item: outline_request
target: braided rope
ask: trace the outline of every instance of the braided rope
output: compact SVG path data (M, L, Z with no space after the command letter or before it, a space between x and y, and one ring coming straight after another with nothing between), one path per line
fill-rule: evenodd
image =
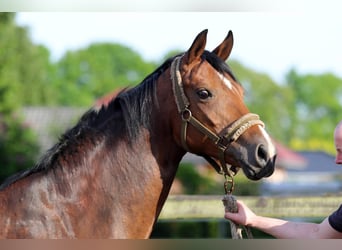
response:
M230 140L228 141L236 141L246 130L255 125L260 125L264 128L264 123L260 120L258 114L248 113L240 118L232 124L229 127L226 134L223 136L228 139Z

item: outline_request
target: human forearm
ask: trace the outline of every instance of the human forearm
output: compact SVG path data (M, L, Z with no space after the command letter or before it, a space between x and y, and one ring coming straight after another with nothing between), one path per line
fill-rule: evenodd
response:
M294 222L286 221L281 219L258 216L256 216L249 222L249 226L254 227L277 238L282 239L292 239L317 238L319 235L319 224L299 222Z
M277 238L298 238L302 239L307 238L332 238L341 237L341 235L335 235L335 231L331 228L327 219L320 224L298 222L294 222L286 221L281 219L265 217L256 215L253 211L248 208L242 201L238 201L238 213L230 213L226 211L225 218L232 220L238 224L243 225L247 225L256 228Z

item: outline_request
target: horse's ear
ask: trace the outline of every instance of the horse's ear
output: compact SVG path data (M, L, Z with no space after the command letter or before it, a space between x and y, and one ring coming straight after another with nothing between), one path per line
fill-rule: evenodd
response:
M187 51L186 56L185 58L187 59L186 63L189 64L194 61L194 60L199 58L202 54L204 52L206 43L207 35L208 30L206 29L199 33L193 42L189 50Z
M224 61L226 61L228 58L232 50L233 44L233 35L232 31L229 31L228 34L222 43L218 46L212 52L214 53L220 58Z

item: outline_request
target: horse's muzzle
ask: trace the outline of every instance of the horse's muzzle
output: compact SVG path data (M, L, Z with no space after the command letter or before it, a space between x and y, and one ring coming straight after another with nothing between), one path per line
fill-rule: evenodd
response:
M261 165L257 165L257 166L247 164L242 167L243 171L247 178L248 178L251 180L259 180L265 177L268 177L272 175L274 171L275 167L275 165L276 155L271 158L270 157L267 161L263 161Z

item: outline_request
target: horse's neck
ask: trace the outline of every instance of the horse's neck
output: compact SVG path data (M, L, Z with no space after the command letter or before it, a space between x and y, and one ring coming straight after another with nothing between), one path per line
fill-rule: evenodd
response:
M116 202L112 206L113 214L125 221L125 227L130 227L131 237L148 237L157 218L166 200L172 183L176 173L179 162L181 158L168 142L162 139L157 141L150 137L150 133L146 131L139 136L135 142L131 144L123 143L114 150L112 155L104 159L102 168L109 169L109 173L105 173L102 178L103 182L107 182L107 186L110 187L109 193L111 200ZM144 223L145 230L140 228L138 223Z
M124 140L118 141L113 145L106 143L102 143L97 146L96 152L90 153L86 153L87 157L84 161L87 165L84 170L79 170L80 178L90 180L95 183L101 183L101 189L90 183L84 184L78 192L86 194L92 198L93 202L101 203L101 200L106 201L103 206L111 207L112 213L123 217L121 218L133 227L138 218L144 218L145 221L150 221L151 231L153 224L157 218L168 195L170 188L175 176L179 162L182 156L172 144L172 138L167 136L162 137L158 139L149 136L153 133L144 130L138 137L134 143L128 143ZM76 178L73 182L77 182Z

